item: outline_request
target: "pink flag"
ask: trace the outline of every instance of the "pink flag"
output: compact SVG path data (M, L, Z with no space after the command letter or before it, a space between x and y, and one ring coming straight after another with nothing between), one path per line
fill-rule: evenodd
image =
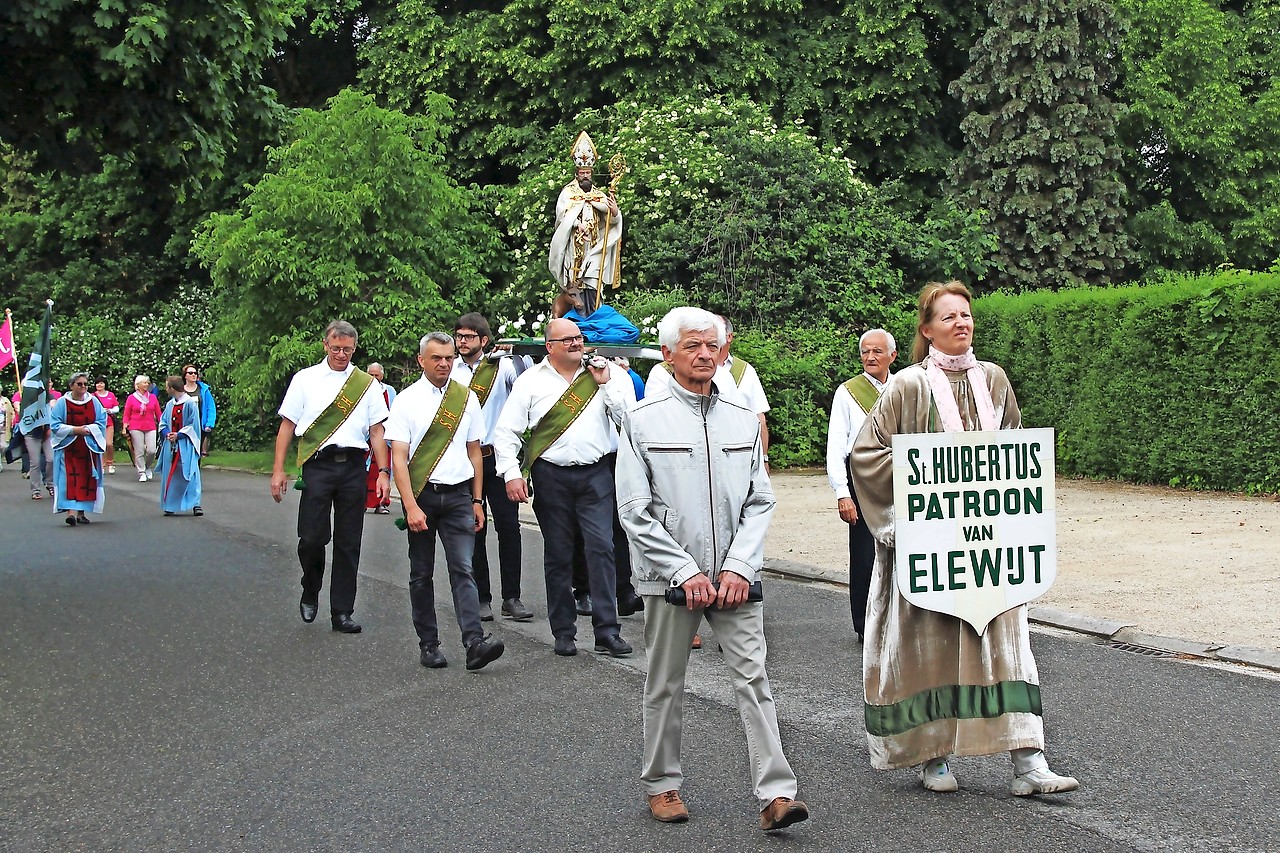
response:
M11 317L6 314L3 324L0 327L0 369L2 369L10 363L14 361L14 347L11 320Z

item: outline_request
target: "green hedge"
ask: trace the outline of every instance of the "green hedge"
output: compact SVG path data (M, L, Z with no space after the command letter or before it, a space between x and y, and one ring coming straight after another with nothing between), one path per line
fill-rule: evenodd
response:
M1280 491L1280 386L1280 350L1276 349L1275 318L1280 316L1280 274L1227 271L1205 276L1171 278L1152 285L988 296L975 302L976 348L980 358L1002 364L1013 382L1027 426L1055 427L1058 432L1058 471L1063 474L1196 488L1266 493Z

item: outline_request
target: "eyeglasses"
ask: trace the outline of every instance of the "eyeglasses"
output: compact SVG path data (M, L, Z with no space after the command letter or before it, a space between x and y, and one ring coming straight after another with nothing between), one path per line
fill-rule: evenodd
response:
M87 387L88 382L82 381L72 383L73 387Z
M457 341L479 340L480 334L473 333L456 332L454 336Z
M566 346L576 343L582 343L586 340L582 334L573 336L569 336L557 339L548 339L546 343L560 343Z
M355 347L344 347L330 346L326 345L327 350L331 353L337 355L352 355L355 351Z

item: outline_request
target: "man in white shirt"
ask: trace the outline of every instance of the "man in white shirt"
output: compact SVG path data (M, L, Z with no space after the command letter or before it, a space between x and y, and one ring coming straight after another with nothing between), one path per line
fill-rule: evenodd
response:
M331 576L331 623L334 631L359 634L361 626L353 621L365 502L365 456L371 447L379 470L375 492L381 501L389 492L388 453L382 430L389 411L375 382L351 363L359 338L353 325L341 320L330 323L324 333L325 360L295 373L278 412L282 420L277 434L271 486L272 496L277 503L283 501L288 484L284 460L294 437L299 439L302 489L298 517L298 553L303 575L299 611L304 623L315 620L323 581L326 547L332 537L334 543Z
M521 465L521 436L532 429L526 457L532 457L533 505L544 540L544 565L549 619L558 656L576 655L575 605L571 585L574 534L581 532L588 567L596 652L618 657L629 655L633 648L620 637L617 609L613 535L615 490L612 470L617 438L616 428L635 399L629 375L602 357L583 367L584 338L571 319L553 319L545 329L548 358L517 378L498 421L495 436L496 471L505 479L507 496L516 503L528 502L530 493Z
M386 436L391 445L396 483L406 513L410 567L409 590L413 622L419 639L421 664L429 668L444 668L448 662L439 648L433 581L437 532L445 553L455 610L466 652L466 670L479 670L503 654L503 641L483 635L477 591L471 568L476 533L484 524L480 443L485 431L476 394L450 378L456 351L453 338L444 332L432 332L421 339L418 360L424 376L397 396L388 419Z
M487 503L492 524L497 536L502 616L519 622L530 621L534 614L521 602L521 572L522 548L518 505L507 498L504 480L497 473L493 442L497 422L515 379L533 364L527 356L506 356L493 361L485 361L485 351L492 335L488 321L480 313L468 313L458 318L453 329L457 352L452 369L451 378L471 388L480 401L484 433L481 443L483 466L483 498ZM479 596L481 621L493 620L490 574L486 543L486 526L476 532L472 570Z
M833 398L827 442L826 463L829 482L837 498L837 513L849 526L850 579L849 584L851 616L859 642L863 641L868 593L875 559L875 541L863 518L852 489L849 468L849 457L856 437L871 407L889 381L890 367L897 357L896 344L892 335L883 329L872 329L860 337L859 354L865 373L838 386Z

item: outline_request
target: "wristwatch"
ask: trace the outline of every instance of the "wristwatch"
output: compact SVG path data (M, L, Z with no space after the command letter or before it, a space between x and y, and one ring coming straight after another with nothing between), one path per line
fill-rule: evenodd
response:
M483 504L483 499L481 498L472 498L472 503L475 504L479 505Z

